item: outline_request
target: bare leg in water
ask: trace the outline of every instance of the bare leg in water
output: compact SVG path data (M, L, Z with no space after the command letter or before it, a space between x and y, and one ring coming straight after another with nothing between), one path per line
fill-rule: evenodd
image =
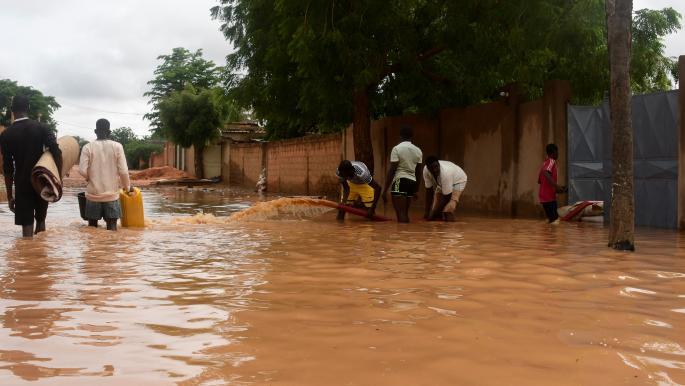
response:
M107 226L107 230L113 231L117 231L117 219L105 219Z
M392 196L392 200L393 206L395 210L398 222L403 223L409 223L408 211L410 206L411 201L411 197L401 196Z
M35 230L34 234L37 234L41 232L44 232L46 229L45 221L44 220L42 221L37 221L36 223Z
M34 228L33 230L33 225L29 225L27 226L22 226L22 237L27 238L32 238L33 236Z
M98 220L88 220L88 224L90 227L94 227L97 228L98 226Z

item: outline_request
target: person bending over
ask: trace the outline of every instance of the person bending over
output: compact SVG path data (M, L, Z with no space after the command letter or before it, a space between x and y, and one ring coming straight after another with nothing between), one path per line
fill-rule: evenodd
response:
M420 149L411 142L413 134L411 127L402 127L400 130L400 143L392 149L390 157L390 165L387 172L386 181L382 196L385 203L388 189L392 186L391 193L393 206L395 210L398 222L409 223L409 209L411 204L411 200L416 194L418 190L418 180L422 164L422 153Z
M436 156L431 156L426 159L426 164L423 170L423 176L426 188L426 202L424 218L430 221L434 220L455 221L454 212L461 195L465 188L467 181L467 176L463 169L457 165L449 161L439 160Z
M105 119L99 119L96 123L95 133L97 137L96 141L91 142L83 147L79 164L79 172L87 181L85 214L90 226L97 227L99 219L104 219L108 230L117 231L117 221L121 216L121 208L119 200L119 187L123 188L129 191L133 189L130 185L129 175L123 148L121 144L110 139L110 123Z
M339 178L342 189L342 195L341 204L364 208L367 210L367 218L372 219L380 196L381 187L374 179L364 162L344 160L339 165L336 174ZM345 216L345 211L339 210L337 220L343 220Z
M3 171L6 185L9 208L15 215L15 224L21 226L23 237L28 238L46 229L45 222L47 216L48 202L44 201L34 189L31 183L32 170L44 152L44 148L48 149L52 155L60 175L62 168L62 155L56 140L55 135L50 128L34 120L28 118L29 104L29 99L21 94L13 98L11 108L14 118L14 123L0 135L0 145L3 156ZM14 184L15 194L11 191Z

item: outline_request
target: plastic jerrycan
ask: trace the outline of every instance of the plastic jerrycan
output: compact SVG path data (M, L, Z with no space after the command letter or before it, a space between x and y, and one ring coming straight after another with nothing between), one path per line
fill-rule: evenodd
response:
M144 218L144 213L142 193L139 188L134 188L134 191L130 193L124 192L124 190L120 190L120 201L122 213L121 223L123 227L145 227Z

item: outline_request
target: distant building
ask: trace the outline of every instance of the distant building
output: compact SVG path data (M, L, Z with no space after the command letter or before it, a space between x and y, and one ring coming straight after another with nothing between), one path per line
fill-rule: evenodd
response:
M243 142L262 141L267 132L255 122L230 122L220 129L220 138L212 143L205 147L203 155L203 172L205 178L218 177L224 177L228 171L224 170L224 163L229 161L227 156L230 151L230 143ZM169 141L163 141L164 148L162 153L151 155L149 165L150 167L169 166L185 171L194 176L194 147L184 148Z

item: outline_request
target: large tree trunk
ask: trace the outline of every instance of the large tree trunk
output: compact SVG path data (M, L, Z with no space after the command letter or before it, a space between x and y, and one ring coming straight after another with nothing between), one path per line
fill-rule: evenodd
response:
M355 90L353 97L353 138L355 158L358 161L364 162L372 174L374 170L374 160L370 129L371 124L370 119L369 92L370 87L366 87Z
M204 146L199 146L195 145L194 148L194 160L195 166L194 164L196 178L202 179L204 176L203 158Z
M634 250L634 204L633 171L633 143L630 74L632 11L632 0L606 0L610 72L611 76L610 102L612 133L612 151L613 173L612 194L610 218L609 247L620 250Z

